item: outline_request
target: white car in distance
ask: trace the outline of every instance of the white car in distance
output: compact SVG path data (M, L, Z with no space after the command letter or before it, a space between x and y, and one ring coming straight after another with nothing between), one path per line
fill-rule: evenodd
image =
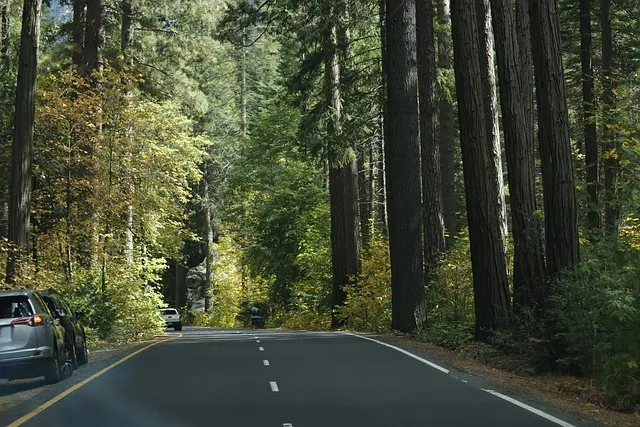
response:
M182 325L181 321L180 316L177 310L173 308L165 308L160 310L162 318L166 323L168 327L173 327L174 330L178 331L182 331Z

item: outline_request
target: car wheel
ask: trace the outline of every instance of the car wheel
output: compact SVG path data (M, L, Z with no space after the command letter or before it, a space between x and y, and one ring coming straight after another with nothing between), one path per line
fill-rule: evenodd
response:
M181 331L182 329L182 324L180 323L175 323L174 326L174 330L177 331Z
M44 377L47 384L54 384L59 382L62 378L62 368L58 356L57 351L54 344L54 352L53 356L47 363L46 369Z
M83 343L81 352L77 355L77 357L78 365L82 366L88 363L88 351L86 341L86 337L83 336Z
M67 364L71 365L70 366L71 371L77 370L78 366L78 362L77 357L76 348L75 344L73 344L70 351L68 353Z

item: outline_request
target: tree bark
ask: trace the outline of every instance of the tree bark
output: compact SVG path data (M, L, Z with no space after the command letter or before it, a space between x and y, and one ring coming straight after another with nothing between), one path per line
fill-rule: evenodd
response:
M441 177L440 168L440 150L438 138L438 115L436 53L434 20L435 16L434 3L430 0L421 0L416 3L417 42L417 60L419 99L422 182L424 256L425 260L425 277L429 280L439 262L446 245L443 211Z
M592 45L590 0L580 0L580 23L581 45L581 70L583 105L583 126L586 167L586 177L587 191L590 198L587 217L589 229L599 229L601 225L600 211L598 202L599 180L599 171L596 118L596 108L594 86L594 76L592 62Z
M8 235L9 241L14 247L7 262L6 283L14 283L18 273L18 265L21 256L28 254L30 228L33 145L38 44L39 40L42 0L24 0L23 11L15 106L14 129L14 138L12 148L12 155L9 203L9 226Z
M415 0L387 0L386 34L387 38L385 64L387 84L387 98L385 124L387 188L392 291L392 328L404 332L412 332L422 327L426 321L426 302L424 289L422 235L423 227L421 203L419 131L418 115L416 49L416 13Z
M86 0L73 0L73 10L72 33L72 44L73 48L72 59L74 66L81 67L84 63L84 41L85 35L86 13Z
M564 269L570 269L580 261L573 166L571 154L569 126L560 33L557 10L557 0L539 0L530 2L531 35L534 62L540 151L544 196L546 253L547 257L547 273L552 276Z
M1 17L1 35L0 58L0 62L5 69L9 69L10 65L10 57L9 53L10 47L10 8L11 0L4 0L0 10Z
M105 0L86 0L86 23L84 39L84 61L86 69L89 74L94 71L102 71L104 66L103 55L103 50L105 42Z
M482 1L472 0L452 0L452 22L456 84L462 153L474 288L476 321L475 336L478 341L488 341L494 331L508 322L509 314L509 298L502 227L501 207L495 202L500 192L492 126L487 123L494 117L490 113L490 104L485 101L486 94L490 93L489 82L486 78L487 51L485 37L485 8Z
M379 15L381 59L381 82L379 90L379 98L380 104L377 124L378 128L378 137L375 146L376 167L375 192L376 208L377 222L376 220L377 227L384 237L388 237L387 195L385 157L385 138L384 123L386 112L386 92L387 88L386 77L386 17L386 0L379 0Z
M370 241L371 233L371 208L372 204L371 197L370 165L371 165L369 153L369 150L365 151L363 148L358 155L358 197L359 205L360 227L360 238L362 243L362 247L367 247Z
M134 32L132 17L132 5L131 0L123 0L121 4L121 51L123 55L126 66L133 66L133 57L130 52L131 44L133 40ZM133 230L134 224L134 212L133 201L128 202L126 213L125 248L126 262L130 264L134 262L134 234ZM131 142L133 129L129 126L126 130L127 139ZM128 184L128 195L133 198L134 190L133 184ZM127 90L127 99L131 98L132 94L131 90ZM131 153L128 151L125 155L129 160L131 157Z
M375 193L374 200L376 208L376 228L383 236L388 237L387 205L386 200L386 182L384 149L385 145L384 134L384 126L383 107L379 113L378 128L378 136L374 142L375 166Z
M211 313L212 287L212 270L213 256L214 234L211 215L211 206L209 202L208 173L207 164L205 160L204 187L204 208L206 233L206 237L205 278L204 303L204 309L205 313Z
M459 231L457 218L458 204L456 193L455 176L456 170L454 146L455 142L454 115L454 108L452 100L454 93L446 93L442 92L439 97L439 109L438 113L439 129L438 136L440 155L440 164L442 192L443 217L446 233L446 244L449 248ZM450 27L451 23L450 6L450 0L437 0L438 28L438 68L447 72L452 71L452 52Z
M342 127L342 113L340 65L337 38L338 30L335 24L330 24L326 31L327 55L325 62L325 92L330 113L330 117L327 126L329 161L329 184L331 219L332 273L332 307L344 305L347 297L343 287L355 281L359 272L360 262L358 202L358 176L357 161L352 146L341 143ZM342 321L332 309L332 328L342 326ZM336 21L333 6L326 15L332 21Z
M534 97L534 69L532 53L530 20L529 17L529 4L530 0L516 0L516 34L519 54L518 55L520 67L519 74L522 88L521 95L521 103L524 109L524 118L522 122L525 128L524 132L530 137L533 145L535 146L535 120Z
M526 98L523 93L532 89L520 81L521 69L519 61L519 50L516 32L514 10L510 0L491 0L493 29L495 33L502 113L507 161L511 207L512 229L514 241L514 274L513 278L514 304L530 307L543 307L544 263L542 236L540 224L536 216L535 181L535 156L533 132L528 133L529 128L528 123L529 119L526 115L527 106L523 102Z
M603 108L603 121L602 140L603 151L605 211L605 228L610 235L616 237L618 233L620 210L616 195L616 184L618 172L618 146L615 141L615 133L613 129L615 125L614 109L615 109L614 81L612 68L613 64L613 54L611 20L611 0L601 0L600 14L602 47L602 82L603 92L602 96Z
M495 47L493 30L491 22L491 10L489 0L477 0L479 28L484 29L481 33L481 48L483 53L480 57L484 92L483 97L485 104L487 134L492 139L493 160L495 164L497 193L495 195L495 202L499 209L501 231L505 245L505 251L508 234L508 225L506 207L500 136L498 102L495 69Z
M247 32L246 28L243 28L243 44L241 48L240 75L241 97L240 101L241 107L241 131L243 136L246 137L247 133L247 60L246 62L247 49L245 46L247 43Z

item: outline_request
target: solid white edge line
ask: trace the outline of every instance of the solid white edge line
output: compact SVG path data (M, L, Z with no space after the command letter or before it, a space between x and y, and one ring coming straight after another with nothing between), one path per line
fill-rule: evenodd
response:
M263 365L266 366L270 366L270 364L268 360L263 360Z
M264 351L264 348L263 347L259 347L259 351Z
M274 392L279 392L279 389L277 383L275 381L271 381L270 384L271 390Z
M551 415L544 412L524 403L505 395L495 391L486 389L480 389L486 392L504 400L522 408L537 415L550 421L563 427L576 427L574 425L559 419Z
M493 390L484 389L480 389L484 391L524 409L563 427L576 427L575 425L571 424L526 404L515 399ZM395 350L436 369L446 374L449 374L449 370L405 350L387 343L371 338L352 333L345 333L348 335L371 341L384 346ZM468 381L461 380L465 383Z
M366 340L371 341L395 350L425 364L446 374L449 374L449 370L425 359L418 356L410 352L400 348L384 342L378 340L363 336L351 333L346 334L357 337Z

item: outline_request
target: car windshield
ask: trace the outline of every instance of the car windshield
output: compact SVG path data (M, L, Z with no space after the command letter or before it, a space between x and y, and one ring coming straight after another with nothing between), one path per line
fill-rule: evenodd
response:
M162 310L161 311L162 315L176 315L177 313L178 312L174 309L164 309Z
M24 296L5 296L0 298L0 319L7 319L14 318L31 316L33 313L28 297Z

